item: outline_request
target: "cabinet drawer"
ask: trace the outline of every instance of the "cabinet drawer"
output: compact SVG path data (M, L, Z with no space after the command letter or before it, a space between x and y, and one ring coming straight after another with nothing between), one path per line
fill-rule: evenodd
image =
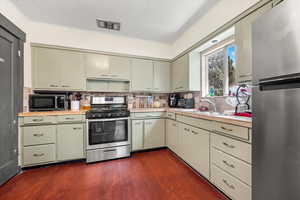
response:
M220 132L236 137L246 140L249 140L249 132L248 128L238 126L227 124L216 122L214 128L214 130Z
M23 165L31 165L35 164L46 163L55 161L55 146L54 144L50 144L48 145L44 145L25 147L23 149Z
M161 117L165 117L165 112L149 112L145 113L135 113L132 115L136 118L146 118Z
M247 143L236 140L230 138L215 134L211 134L212 138L211 139L212 146L224 152L234 156L249 163L251 163L251 145Z
M56 119L56 117L54 116L34 116L30 117L24 117L24 121L23 119L24 125L33 124L40 124L55 123Z
M177 122L178 121L183 122L183 123L200 128L208 130L212 130L212 128L213 122L211 121L201 119L190 117L188 117L180 115L176 115Z
M56 130L56 126L55 125L51 125L49 126L37 126L23 127L23 144L24 146L35 145L44 144L55 143Z
M246 183L246 184L251 185L251 165L238 159L228 155L214 148L212 148L211 151L211 155L212 163L216 165L232 175Z
M59 115L61 116L57 116L57 121L60 122L79 122L84 120L84 116L82 115Z
M227 173L219 168L213 165L212 164L211 173L211 182L213 183L223 191L230 197L234 200L251 200L251 188L237 179Z
M166 115L167 118L175 120L176 118L176 114L172 112L167 112Z

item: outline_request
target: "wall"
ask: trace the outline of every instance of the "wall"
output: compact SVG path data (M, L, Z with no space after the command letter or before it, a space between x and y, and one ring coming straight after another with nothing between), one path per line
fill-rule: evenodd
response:
M225 24L230 21L249 8L261 0L221 0L204 15L192 26L188 29L174 42L172 47L173 53L173 57L175 57L201 40Z

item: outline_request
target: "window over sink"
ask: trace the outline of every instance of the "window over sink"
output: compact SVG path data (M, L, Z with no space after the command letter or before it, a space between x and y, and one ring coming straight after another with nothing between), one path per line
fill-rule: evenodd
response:
M231 96L234 92L234 87L236 84L236 47L234 43L234 40L230 40L224 44L214 46L207 51L203 52L201 56L202 62L202 90L203 96Z

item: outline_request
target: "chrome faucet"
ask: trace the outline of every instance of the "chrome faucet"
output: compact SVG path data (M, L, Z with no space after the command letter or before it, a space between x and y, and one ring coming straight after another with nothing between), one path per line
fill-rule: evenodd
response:
M213 112L217 112L217 110L216 103L215 103L208 99L202 99L199 101L204 102L206 102L212 105L213 107Z

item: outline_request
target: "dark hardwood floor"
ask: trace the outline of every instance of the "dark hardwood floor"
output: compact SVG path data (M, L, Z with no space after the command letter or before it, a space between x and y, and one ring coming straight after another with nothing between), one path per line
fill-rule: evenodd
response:
M168 150L164 149L155 151L136 153L130 158L116 160L97 163L88 165L83 162L65 164L28 170L10 180L10 181L0 188L0 200L228 200L226 198L188 167Z

